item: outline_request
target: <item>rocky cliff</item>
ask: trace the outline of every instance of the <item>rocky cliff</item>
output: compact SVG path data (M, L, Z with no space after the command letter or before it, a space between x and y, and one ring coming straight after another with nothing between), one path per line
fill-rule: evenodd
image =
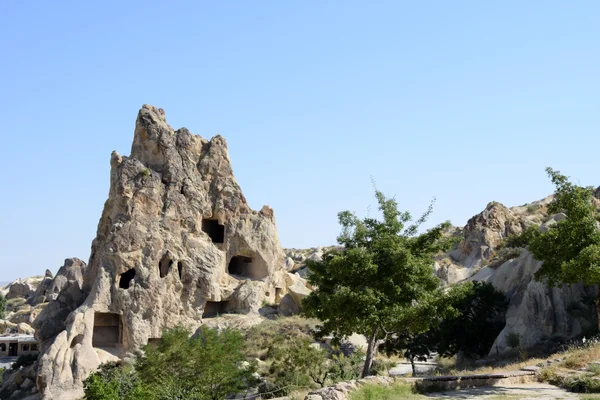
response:
M99 223L88 266L80 269L82 275L81 286L76 279L66 280L59 294L36 320L37 336L42 345L37 381L38 389L46 399L66 399L82 397L82 380L103 361L116 358L125 358L150 341L160 339L163 329L181 324L194 331L205 320L223 313L256 313L264 302L274 303L286 294L285 272L283 268L284 254L278 241L273 210L266 206L257 212L249 207L233 174L225 140L220 135L207 140L184 129L174 130L168 125L163 109L144 105L138 114L130 157L113 152L111 159L110 190Z
M593 299L596 288L580 285L565 285L559 288L551 288L543 282L534 281L534 274L542 264L523 248L500 249L502 241L512 235L518 234L533 224L537 224L543 230L563 218L563 214L547 215L547 206L552 200L552 195L544 199L518 207L508 208L498 202L492 202L479 214L470 219L460 231L461 241L453 250L439 258L436 267L438 275L449 284L466 280L487 281L506 294L509 301L505 327L496 340L490 352L490 356L500 355L510 350L507 339L511 335L518 335L521 348L529 349L539 345L546 341L559 341L579 336L596 326Z

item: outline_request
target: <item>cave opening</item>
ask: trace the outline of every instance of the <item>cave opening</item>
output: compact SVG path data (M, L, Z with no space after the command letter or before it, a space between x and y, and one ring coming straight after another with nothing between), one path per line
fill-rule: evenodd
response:
M218 220L214 219L202 219L202 231L208 234L214 244L215 243L220 244L224 242L224 237L225 229L224 225L219 224Z
M121 315L114 313L97 313L94 314L94 323L92 341L92 345L95 347L116 347L121 344L122 328Z
M228 265L228 269L227 270L230 275L255 280L264 278L268 273L266 266L262 259L239 255L237 255L232 257Z
M136 274L136 272L135 268L132 268L128 270L121 274L120 273L119 287L123 289L127 289L130 287L130 283L134 278Z
M229 301L223 301L217 302L207 301L205 305L203 314L201 318L212 318L220 316L218 315L226 314L229 310Z
M167 276L173 264L173 260L171 260L167 252L163 257L159 263L159 274L161 278L163 278Z

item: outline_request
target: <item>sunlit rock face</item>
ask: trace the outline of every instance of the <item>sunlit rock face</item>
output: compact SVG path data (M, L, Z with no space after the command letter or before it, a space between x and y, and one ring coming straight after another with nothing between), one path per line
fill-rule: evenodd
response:
M225 141L220 135L207 140L184 129L174 130L167 124L164 110L144 105L138 114L130 157L113 152L111 158L110 191L101 216L88 265L84 270L83 283L61 291L53 302L61 305L41 314L35 324L45 329L37 331L42 348L37 381L39 391L48 399L80 398L83 394L82 380L103 361L131 356L136 349L160 337L164 329L182 324L192 330L198 328L202 321L224 313L256 313L264 302L274 302L286 293L283 252L278 241L273 210L266 206L257 212L249 207L234 177ZM64 309L72 310L65 319L56 320Z

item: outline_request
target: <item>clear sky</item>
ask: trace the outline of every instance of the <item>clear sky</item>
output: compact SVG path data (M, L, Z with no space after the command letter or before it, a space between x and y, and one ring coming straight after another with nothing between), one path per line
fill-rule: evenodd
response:
M461 226L493 199L512 207L538 199L553 192L543 167L551 166L587 185L600 185L598 166L600 109L600 2L596 1L307 1L16 1L0 1L0 108L3 175L0 202L0 282L57 269L67 257L87 259L108 190L110 151L129 155L136 113L144 102L165 109L169 123L208 138L221 133L227 140L236 177L253 209L268 204L274 208L281 242L284 247L308 247L333 244L339 231L336 213L347 208L363 216L376 211L370 176L386 194L396 195L401 207L420 214L434 195L438 198L431 224L447 220Z

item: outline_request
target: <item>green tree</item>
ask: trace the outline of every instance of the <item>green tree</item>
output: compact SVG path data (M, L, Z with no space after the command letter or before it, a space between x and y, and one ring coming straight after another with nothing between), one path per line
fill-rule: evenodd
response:
M444 232L449 226L448 222L439 225L423 234L418 234L419 227L427 220L433 209L433 202L419 219L407 226L413 220L410 212L400 212L394 198L387 198L377 189L375 195L384 219L366 218L361 220L348 210L337 214L343 230L337 239L342 249L325 254L322 262L308 262L311 273L308 279L316 289L304 299L303 304L306 315L322 320L319 334L332 333L337 340L356 332L368 337L368 347L361 376L369 375L378 339L385 339L389 332L417 333L425 331L430 327L432 315L438 310L442 296L440 281L433 273L433 256L451 246L451 241L444 238Z
M91 374L84 382L85 400L140 400L153 398L152 393L148 392L141 382L135 370L130 366L121 367L115 363L102 364L99 370Z
M459 312L456 317L444 319L431 333L433 339L437 344L436 349L441 356L451 356L461 352L468 358L473 359L487 355L495 340L504 327L506 310L508 305L505 294L495 289L492 284L484 282L470 282L462 285L464 292L459 296L454 296L452 307Z
M389 356L395 354L402 354L411 364L413 377L417 375L415 361L426 361L434 350L435 352L436 343L429 331L424 333L419 334L403 333L392 335L386 342L381 345L381 349L386 352Z
M203 327L190 339L188 330L177 328L165 331L158 346L146 346L144 355L136 361L135 368L141 380L158 399L170 398L202 400L212 400L223 399L228 395L239 393L255 383L254 373L257 366L246 362L243 352L243 337L239 331L227 329L220 331Z
M582 187L571 183L567 177L549 167L545 169L555 186L554 198L548 207L549 214L564 213L566 218L549 227L545 232L534 235L529 241L528 248L537 260L543 261L542 265L535 275L537 280L545 279L550 286L559 286L565 283L569 284L582 282L586 285L600 285L600 231L598 227L599 213L594 201L593 187ZM600 290L596 300L599 329L600 327Z
M444 294L443 299L446 307L453 311L444 313L446 309L442 307L438 308L438 313L430 315L431 323L430 329L426 332L418 334L400 331L387 340L381 347L388 355L395 354L401 354L412 363L413 376L417 373L415 366L415 360L425 361L434 350L445 356L455 355L460 351L470 358L480 357L487 354L495 339L504 326L504 315L507 304L504 293L497 291L490 283L472 282L462 284L454 285Z
M6 298L1 293L0 295L0 319L4 319L4 318L6 314L7 302Z

